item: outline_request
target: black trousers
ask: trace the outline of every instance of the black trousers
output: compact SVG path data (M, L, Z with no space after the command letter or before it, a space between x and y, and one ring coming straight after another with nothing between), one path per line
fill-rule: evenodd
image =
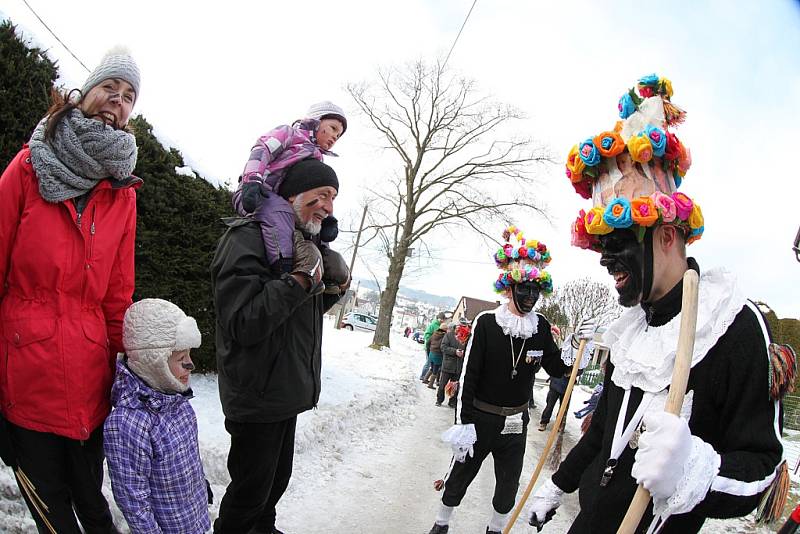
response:
M225 419L225 428L231 436L231 444L227 464L231 479L220 505L219 516L214 525L214 534L271 534L275 525L277 504L287 488L292 472L296 423L296 417L274 423L241 423Z
M442 501L443 505L455 507L459 505L465 494L468 487L477 474L485 458L491 453L494 461L495 479L495 488L492 503L495 510L500 513L507 513L513 508L519 485L519 479L522 469L526 444L527 424L521 434L501 434L502 426L475 423L477 440L473 447L474 453L472 457L468 456L464 463L455 462L446 481Z
M36 493L49 509L45 516L58 534L81 534L78 521L86 534L105 534L118 532L114 526L108 504L101 490L103 482L103 426L92 432L88 440L80 441L53 434L33 431L15 425L9 422L8 427L19 466L36 489ZM17 483L40 533L50 533L20 484L18 478Z
M445 396L445 387L450 380L458 380L459 376L455 373L441 371L439 379L439 383L437 393L437 403L442 404L444 400ZM452 407L454 407L456 403L455 397L450 399L448 404Z
M560 393L551 388L549 388L546 400L546 405L541 415L540 423L546 424L549 423L552 413L557 401L558 401L559 405L563 401L564 393Z

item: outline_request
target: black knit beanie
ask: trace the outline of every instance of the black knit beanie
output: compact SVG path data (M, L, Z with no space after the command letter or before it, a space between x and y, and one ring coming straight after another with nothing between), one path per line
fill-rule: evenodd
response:
M335 171L329 166L313 158L309 158L301 161L290 167L285 178L283 183L280 187L279 194L285 199L318 187L327 186L331 186L338 191L339 183Z

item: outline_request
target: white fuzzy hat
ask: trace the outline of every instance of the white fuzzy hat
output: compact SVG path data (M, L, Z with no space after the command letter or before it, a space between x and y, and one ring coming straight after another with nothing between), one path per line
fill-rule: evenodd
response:
M167 393L182 392L189 388L173 376L169 369L169 358L173 351L179 351L199 347L201 343L201 335L194 318L187 316L176 304L160 299L144 299L132 304L125 313L123 324L123 344L126 352L128 368L155 390Z
M347 121L343 109L330 101L323 101L311 105L306 114L306 117L321 120L325 118L336 118L342 123L343 133L347 130Z
M100 63L89 76L81 89L84 98L90 90L105 80L111 78L119 78L129 83L133 88L135 92L135 100L140 92L140 73L139 68L127 49L119 46L108 51L103 58Z

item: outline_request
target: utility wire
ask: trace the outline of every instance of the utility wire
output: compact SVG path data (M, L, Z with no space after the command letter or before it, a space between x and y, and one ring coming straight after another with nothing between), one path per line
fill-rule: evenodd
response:
M476 4L477 0L474 0L472 5L453 43L450 50L447 55L443 64L442 65L442 69L444 69L455 46Z
M22 0L23 2L33 14L50 33L73 57L87 72L92 72L67 46L53 31L43 20L30 5L26 0Z

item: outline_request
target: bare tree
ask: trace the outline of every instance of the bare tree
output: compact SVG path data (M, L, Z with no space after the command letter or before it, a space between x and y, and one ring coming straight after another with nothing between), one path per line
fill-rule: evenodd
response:
M608 286L588 278L582 278L568 282L562 287L554 291L553 295L543 300L538 311L544 315L562 329L573 331L580 322L585 319L594 319L599 326L607 324L619 317L622 312L622 308Z
M381 302L379 319L373 342L374 347L388 346L391 315L410 248L428 249L425 239L434 228L469 229L489 238L484 229L489 221L508 222L504 213L511 208L528 214L543 213L533 198L533 163L551 161L546 153L529 139L514 138L500 139L509 124L522 117L517 110L478 94L473 81L449 74L439 63L432 65L419 61L408 66L379 71L377 80L370 84L349 84L347 90L386 143L385 147L396 157L401 166L394 176L369 189L370 216L368 240L377 240L388 262L388 274Z

